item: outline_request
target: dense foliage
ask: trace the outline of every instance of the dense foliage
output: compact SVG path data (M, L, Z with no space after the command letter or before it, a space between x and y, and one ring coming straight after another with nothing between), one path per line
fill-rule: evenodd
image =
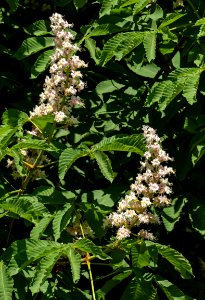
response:
M205 298L204 270L205 204L204 200L205 130L204 98L205 94L204 76L205 64L205 4L203 0L178 0L174 1L148 0L55 0L45 1L5 0L0 8L0 26L2 34L0 43L1 61L0 82L1 100L0 153L1 163L0 186L0 211L1 221L0 300L17 299L113 299L118 294L121 300L128 299L149 300L160 299L194 299L201 300ZM137 175L142 171L143 157L145 153L145 168L151 164L142 128L154 128L162 141L162 146L171 157L165 155L159 163L169 162L176 172L168 179L173 182L171 198L171 205L167 207L151 206L149 214L150 220L159 217L161 225L141 224L131 234L127 231L127 239L116 238L116 228L105 227L106 221L114 222L113 215L127 197L134 191L133 183ZM55 32L49 19L55 13L61 14L68 23L74 23L63 39L73 36L77 45L72 48L74 52L80 47L77 54L88 65L77 73L70 52L62 52L60 58L66 58L62 76L65 86L70 81L78 92L84 87L81 78L81 71L87 87L74 99L70 91L53 88L49 90L49 80L45 83L45 77L49 75L49 65L58 61L54 56L55 47L71 47L53 39ZM42 98L54 89L61 102L48 112L53 103L51 98L41 102L41 114L38 109L40 93ZM154 233L155 239L147 240L137 233L144 228L151 238ZM64 106L66 97L78 106L66 110ZM142 193L137 202L149 202L150 194ZM53 75L58 76L60 71L53 68ZM156 204L159 198L152 190ZM145 209L134 212L145 214ZM72 76L69 80L65 76ZM171 193L168 187L167 194Z

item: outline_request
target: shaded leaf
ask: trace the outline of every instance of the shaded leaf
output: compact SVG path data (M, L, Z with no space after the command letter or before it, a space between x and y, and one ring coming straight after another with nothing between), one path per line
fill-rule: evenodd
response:
M105 178L109 180L111 182L113 181L116 175L113 171L112 169L111 162L109 158L105 153L97 151L93 151L95 152L92 152L92 158L93 156L96 160L101 171Z
M35 22L25 29L26 32L32 35L39 36L49 34L51 34L51 31L50 22L49 22L45 20L39 20Z
M41 259L36 268L34 277L33 277L30 285L30 289L33 294L39 292L42 285L50 274L54 266L61 255L61 249L57 249L56 251L53 251Z
M179 221L182 210L187 200L188 199L180 197L174 199L169 207L164 208L162 212L162 219L165 227L167 231L171 231L174 229L175 223Z
M44 37L38 36L40 37L32 37L25 40L24 40L22 44L15 54L15 57L19 60L21 60L28 56L47 48L50 47L54 46L54 42L52 37Z
M192 274L193 276L192 269L192 268L188 260L180 253L176 250L167 246L156 243L150 242L151 241L146 241L146 244L156 246L158 253L164 258L172 264L177 271L181 274L182 278L191 278Z
M49 216L46 216L39 221L31 231L30 236L31 239L40 239L46 229L51 221L52 221L53 217L54 216L47 215Z
M75 161L81 157L87 156L89 153L89 151L84 149L80 149L66 148L61 154L59 160L59 177L61 181L64 179L66 173L71 166Z
M62 210L58 210L53 219L53 228L55 241L57 241L60 237L61 233L64 229L69 223L71 219L72 211L73 213L73 208L74 208L72 204L68 203L66 204L65 204Z
M159 276L155 276L155 279L157 283L160 287L169 300L185 300L187 299L183 292L176 286L174 284L167 280Z
M172 14L168 14L164 20L162 22L159 27L159 29L160 29L173 23L184 16L185 16L185 14L177 13L170 13Z
M31 69L31 79L37 78L38 75L45 71L48 67L50 63L50 58L51 56L54 52L54 50L48 50L44 52L37 58L37 59Z
M18 240L11 244L12 245L8 248L4 254L4 260L9 262L8 263L8 271L10 275L11 276L12 276L16 274L25 268L31 263L47 255L51 254L56 251L60 248L61 250L62 246L62 245L58 243L51 241L42 240L30 239L25 239L23 240Z

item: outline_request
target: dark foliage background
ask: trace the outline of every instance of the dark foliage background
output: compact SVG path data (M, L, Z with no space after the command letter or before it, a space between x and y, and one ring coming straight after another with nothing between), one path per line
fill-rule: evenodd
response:
M204 82L205 36L205 4L203 0L148 1L138 13L133 14L137 1L125 1L53 0L47 1L9 0L1 1L0 14L0 93L1 97L0 106L1 114L8 109L17 109L27 113L37 104L48 69L43 64L37 72L35 68L35 62L42 53L50 48L43 47L35 53L22 55L19 51L24 40L34 36L29 26L40 19L47 22L54 11L62 14L68 22L74 24L73 29L76 33L76 38L82 49L79 55L88 63L88 68L82 71L88 86L81 94L85 107L76 109L74 113L79 118L79 125L66 133L61 129L56 134L56 141L62 145L62 150L71 145L75 147L81 145L91 147L106 137L122 134L139 134L143 124L148 124L157 130L158 135L163 137L163 147L174 159L174 167L177 175L173 178L174 186L173 205L162 212L162 224L155 230L161 244L168 245L183 254L190 262L194 271L194 278L182 279L162 258L158 263L159 274L177 285L189 298L177 298L165 295L162 291L157 292L159 299L204 299L205 295L205 199L204 195L205 185L205 106L204 102L205 88ZM136 153L118 152L113 151L108 154L116 176L111 183L102 175L96 161L89 157L82 157L76 161L66 174L64 180L60 183L56 164L46 170L49 177L57 188L71 192L75 195L76 207L83 207L85 217L92 227L92 210L98 210L108 214L128 189L138 171L140 159ZM30 222L7 215L2 214L0 230L1 250L2 254L11 243L29 237L32 226ZM11 178L3 158L0 182L1 196L11 190L11 185L18 189L18 182ZM48 291L24 299L88 299L77 288L69 298L65 298L63 290L53 298ZM134 36L124 39L119 35L136 32L148 34L146 41L139 43ZM30 182L27 192L31 194L49 184L43 181L37 181L34 185ZM71 276L66 267L58 263L54 269L54 277L63 272L63 276ZM101 267L93 267L94 276L103 276L110 272L109 267ZM96 244L103 245L107 239L99 228ZM51 213L60 208L61 204L54 200L49 209ZM86 279L84 278L78 283L82 290L88 290ZM100 288L107 281L107 277L96 282L96 289ZM113 299L116 289L106 295L106 299ZM120 288L123 293L127 284L124 280ZM65 231L60 241L66 242ZM100 212L98 222L103 222Z

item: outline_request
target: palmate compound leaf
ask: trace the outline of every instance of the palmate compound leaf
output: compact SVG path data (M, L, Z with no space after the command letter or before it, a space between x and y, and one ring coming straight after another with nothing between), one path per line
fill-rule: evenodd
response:
M8 272L10 276L16 275L19 272L33 262L38 260L46 256L55 252L58 252L59 249L62 249L62 244L51 241L31 239L25 239L23 240L18 240L11 244L11 245L5 252L3 256L4 261L7 262L8 266Z
M145 32L127 32L125 33L121 33L117 34L106 42L103 49L101 53L100 62L99 64L103 66L111 59L115 56L117 60L120 60L135 48L143 42Z
M66 148L61 154L59 160L59 176L61 183L64 178L66 173L71 166L75 161L81 157L87 156L89 154L89 150L81 149Z
M72 246L70 246L65 249L64 252L68 257L70 263L72 275L73 279L73 282L76 283L79 281L80 277L81 261L81 257L79 253L72 248Z
M55 46L54 45L54 41L52 37L45 37L40 36L36 37L32 37L25 40L24 40L22 44L15 54L15 57L19 60L21 60L33 54L49 47Z
M77 241L73 244L73 248L79 249L80 250L86 253L89 253L102 260L110 259L110 256L103 252L100 247L95 245L91 240L83 238L83 239Z
M202 74L203 69L195 68L179 68L169 74L168 80L157 83L152 87L151 91L147 97L145 105L149 106L156 102L157 102L160 110L161 111L165 110L169 103L178 95L183 91L183 95L191 105L196 102L196 94L200 78L201 72Z
M92 152L92 157L94 157L95 158L100 169L105 178L111 182L113 181L116 175L117 174L113 172L111 162L109 158L105 153L99 151L96 151Z
M3 261L0 261L0 299L3 300L12 300L13 283L13 279L11 278L7 272L6 268Z
M142 134L132 134L134 135L126 136L115 136L108 138L103 139L102 141L92 147L92 151L121 151L134 152L138 154L143 155L146 150L144 139Z
M176 270L180 273L182 278L187 279L191 278L193 275L192 268L188 260L180 253L176 250L167 246L156 243L154 243L150 241L146 241L146 244L149 248L149 245L156 248L159 254L173 265Z
M37 265L35 274L30 285L30 289L33 294L36 293L38 293L40 290L41 285L43 284L50 274L55 264L62 254L62 248L61 250L60 248L47 254L44 255L46 256L42 258Z
M156 282L161 289L164 293L166 296L168 300L186 300L187 298L184 294L179 288L169 281L159 276L155 276L154 278Z
M68 203L66 204L65 204L62 210L58 210L53 219L53 229L55 241L57 241L60 237L61 233L63 230L69 223L71 219L72 214L74 207L72 204Z

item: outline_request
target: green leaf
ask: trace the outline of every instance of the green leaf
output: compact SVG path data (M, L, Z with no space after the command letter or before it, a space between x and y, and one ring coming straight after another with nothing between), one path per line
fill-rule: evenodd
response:
M66 204L65 204L62 210L58 210L54 217L53 222L53 228L55 241L57 241L60 237L61 233L64 229L69 223L71 219L72 211L73 213L73 208L74 208L72 204L68 203Z
M181 274L182 278L191 278L192 274L193 276L192 269L192 268L188 260L180 253L176 250L171 248L168 246L162 245L160 244L147 241L146 240L146 244L149 245L155 245L159 254L173 265L176 270Z
M121 151L134 152L141 155L144 155L145 149L146 149L143 135L141 134L136 134L132 135L123 137L118 136L114 136L110 138L106 138L97 144L93 146L92 147L92 151Z
M96 64L100 63L99 62L99 57L98 59L99 55L98 56L99 52L99 48L96 47L96 41L88 37L86 37L85 42L85 46L88 50L90 53L91 58L95 61Z
M39 222L39 217L41 217L45 214L48 214L48 210L46 208L42 203L38 202L37 198L32 196L23 196L19 197L12 197L8 198L2 202L0 202L0 207L9 213L10 213L14 214L31 222L35 224Z
M160 287L164 293L166 295L167 299L172 300L185 300L187 299L183 292L176 286L174 284L167 280L159 276L155 276L155 280Z
M105 43L104 47L101 53L100 61L100 65L104 66L107 62L115 56L116 60L120 60L135 48L143 42L144 34L146 33L142 32L128 32L124 33L120 33L116 35Z
M105 178L109 180L111 182L113 181L116 175L113 171L112 169L111 162L109 158L105 153L97 151L93 151L95 152L92 152L92 158L93 156L96 160L101 171Z
M85 213L86 216L86 220L91 229L94 231L95 235L96 236L100 238L105 235L105 230L103 227L104 215L100 212L102 211L97 210L94 205L87 204L86 207L87 209Z
M47 21L43 20L39 20L35 22L29 26L30 27L25 28L26 33L28 33L32 35L38 36L50 34L53 32L51 32L50 23Z
M120 28L119 27L114 25L115 24L111 24L107 23L109 24L101 24L97 26L90 31L89 30L88 37L95 36L101 36L110 34L120 31Z
M81 157L87 156L89 153L89 151L84 149L80 149L66 148L61 154L59 160L59 177L61 181L64 179L66 173L71 166L75 161Z
M163 20L159 27L159 29L160 29L173 23L184 16L185 16L185 14L177 13L170 13L172 14L167 14L166 18Z
M119 90L125 86L125 85L122 84L117 82L118 81L112 80L104 80L106 81L101 81L96 87L96 92L99 96L105 93L110 93L116 90Z
M136 3L134 7L133 12L134 15L138 13L146 7L146 4L147 6L150 2L150 0L137 0L135 1Z
M139 0L138 0L124 0L122 4L121 3L121 7L125 7L133 4L137 4L138 6L142 5L140 4L144 2ZM147 4L151 1L150 0L148 1L149 0L144 0L145 3L145 1L149 2Z
M57 249L56 251L53 251L41 259L36 268L36 271L34 277L33 277L31 282L30 289L33 294L39 292L42 284L43 284L50 274L54 266L61 255L61 249Z
M104 297L115 287L120 284L121 284L121 282L129 276L130 276L132 272L131 270L126 270L128 271L123 271L120 273L114 276L104 284L102 288L97 290L96 293L99 299L105 299Z
M20 176L26 176L27 171L26 171L23 159L23 155L21 155L20 151L16 150L18 149L13 149L11 148L6 150L6 154L10 156L14 159L16 169Z
M84 239L79 240L73 244L73 247L82 251L86 253L87 252L99 258L100 259L105 260L110 258L109 256L102 251L100 247L95 245L91 240L82 238Z
M53 131L54 117L53 115L44 115L42 116L36 116L32 118L32 122L39 130L41 132L46 136L48 137Z
M53 220L53 216L48 215L43 218L35 225L31 231L30 236L31 239L40 239L46 229L52 220Z
M197 101L196 96L197 91L199 83L200 77L202 70L199 69L197 73L197 70L194 74L190 74L190 76L186 79L183 91L183 95L187 100L190 105L194 104Z
M80 254L76 251L70 246L66 249L66 251L65 252L68 257L71 267L72 275L74 284L75 283L77 283L79 281L80 277L81 262L81 258Z
M30 138L26 141L24 141L20 142L12 147L11 149L33 149L46 150L50 150L48 149L52 150L51 146L46 142L44 140L36 139L38 138L34 139L36 138L30 139Z
M146 266L149 266L150 262L150 255L148 250L144 241L138 243L133 245L131 249L132 260L132 264L134 268L142 268Z
M146 32L146 34L145 34L143 43L145 50L146 55L148 62L150 62L155 59L156 53L156 31L149 31L151 32Z
M42 240L30 239L25 239L23 240L18 240L13 243L12 244L6 251L4 254L4 260L9 262L8 263L8 271L10 276L16 275L19 272L25 268L31 263L38 260L43 257L52 253L58 251L58 249L62 249L62 245L58 243L51 241Z
M22 127L29 119L28 115L25 113L16 109L9 109L5 111L2 116L2 122L4 125L8 125L14 128L14 127L19 126L17 127Z
M54 46L54 42L52 37L43 37L39 36L41 37L32 37L25 40L24 40L22 44L15 54L15 57L19 60L21 60L28 56L29 56L40 51L49 47L50 47Z
M198 86L201 73L204 69L194 68L179 68L169 74L168 80L157 83L152 87L151 91L148 96L146 101L146 105L150 105L156 102L158 102L159 107L162 112L173 99L183 91L183 95L191 105L196 102L196 94Z
M112 8L117 4L119 0L103 0L102 3L102 4L99 14L100 18L105 15L107 14L108 16L110 13Z
M187 199L182 197L174 198L170 206L163 209L162 214L161 212L163 222L166 229L169 232L173 230L176 223L177 222L179 221L182 210L184 206L187 201Z
M3 300L12 300L13 283L13 279L7 274L7 271L3 261L0 261L0 299Z
M205 25L205 18L200 18L202 19L198 19L194 25L197 26Z
M138 75L142 76L143 77L154 78L159 71L160 69L156 64L152 63L141 66L140 66L134 62L130 63L127 63L128 68Z
M48 67L50 63L50 58L51 56L54 52L54 50L46 50L48 51L43 52L37 59L31 69L31 77L29 78L33 79L37 78L39 74L40 74L45 71Z
M15 128L12 128L8 125L3 125L1 126L0 127L0 149L2 150L6 148L10 141L10 140L14 134L15 134L16 130Z
M137 275L135 279L134 277L129 284L127 286L120 300L124 300L128 299L133 300L155 300L156 298L157 292L155 288L153 287L152 282L144 279L143 276L143 272L141 275L140 272L138 277Z
M85 6L88 0L75 0L73 1L75 6L77 10Z
M204 201L196 198L191 198L189 202L188 208L189 210L189 217L192 225L195 230L205 237L205 206Z

